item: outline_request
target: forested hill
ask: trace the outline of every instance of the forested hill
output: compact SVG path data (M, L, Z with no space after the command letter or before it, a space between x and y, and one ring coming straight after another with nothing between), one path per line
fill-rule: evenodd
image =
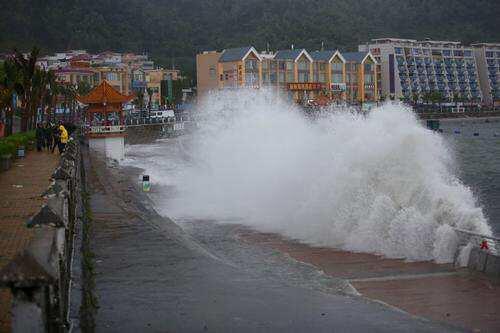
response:
M473 41L500 41L500 0L229 0L0 0L0 52L6 52L14 47L25 49L37 44L45 52L75 48L85 48L93 51L110 50L141 52L145 51L165 65L170 65L174 58L177 65L193 63L196 51L252 44L261 49L266 48L267 44L273 49L288 47L292 44L310 49L318 49L323 40L327 48L355 49L358 44L372 38L389 36L421 39L425 38L462 40L467 43Z

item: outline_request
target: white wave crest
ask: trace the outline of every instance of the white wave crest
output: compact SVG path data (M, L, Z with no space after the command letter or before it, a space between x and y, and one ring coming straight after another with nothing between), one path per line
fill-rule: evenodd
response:
M463 185L453 174L453 154L440 135L424 128L417 120L412 112L400 105L388 104L373 110L367 117L342 110L315 123L304 119L296 108L275 98L272 93L260 90L224 92L211 95L200 105L201 127L189 143L182 146L183 158L169 150L169 154L155 156L162 160L155 165L164 163L169 171L162 175L161 168L154 170L167 183L176 187L178 191L175 199L165 199L166 213L177 217L184 216L223 219L232 218L263 231L273 231L310 244L335 247L355 251L376 253L411 260L435 260L439 262L451 262L458 245L452 227L457 227L479 233L491 234L491 230L470 189Z

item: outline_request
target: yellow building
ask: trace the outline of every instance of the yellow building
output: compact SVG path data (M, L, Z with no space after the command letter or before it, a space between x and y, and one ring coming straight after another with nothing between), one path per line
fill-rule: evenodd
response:
M131 84L129 71L127 66L123 64L104 64L102 65L98 65L93 68L99 73L98 77L99 81L94 83L96 85L100 84L104 79L115 89L124 95L130 95L130 90Z
M379 100L378 92L377 71L377 62L370 52L350 52L348 53L342 53L345 60L346 84L347 101L352 104L363 103L373 103Z
M202 96L211 90L224 89L234 89L244 87L269 87L274 90L280 95L286 95L298 103L307 103L320 99L339 103L349 102L354 104L377 101L379 97L378 86L377 62L369 52L342 53L337 50L316 51L309 54L305 49L280 50L273 54L266 52L259 53L251 46L240 48L228 49L221 52L205 52L197 55L197 73L198 95Z
M218 87L222 89L231 88L248 87L252 87L256 88L260 87L260 83L261 59L257 51L252 47L243 47L224 50L218 60L218 64L219 82Z
M321 83L323 88L323 94L336 102L344 102L346 99L346 84L345 59L338 50L327 50L323 51L316 51L311 53L311 57L313 58L313 81L316 82Z
M209 92L219 89L219 81L218 64L221 53L214 51L206 51L200 54L197 54L196 58L197 74L197 92L199 97L203 96Z
M150 70L144 70L147 91L151 92L151 106L155 108L159 107L162 103L161 98L162 94L161 93L161 83L164 78L165 73L161 67L156 69Z

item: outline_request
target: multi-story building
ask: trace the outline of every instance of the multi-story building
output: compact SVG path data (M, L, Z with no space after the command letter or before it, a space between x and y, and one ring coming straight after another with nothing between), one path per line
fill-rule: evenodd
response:
M219 88L219 80L222 80L223 77L218 76L223 74L218 74L218 64L221 53L214 51L206 51L200 54L197 54L196 58L197 90L199 96L205 96L208 92L216 90Z
M326 94L335 101L346 101L346 60L340 53L338 50L327 50L323 51L315 51L310 54L313 59L313 81L321 83Z
M205 52L197 55L197 63L198 95L202 96L211 90L247 87L259 88L267 87L299 103L306 103L319 97L327 98L331 101L344 102L349 97L351 102L361 103L377 101L379 97L377 79L377 63L369 52L349 54L349 60L340 52L336 50L326 51L317 51L310 53L304 49L279 50L275 53L267 52L258 53L253 47L249 47L229 49L222 52ZM351 93L348 92L347 78L351 78Z
M128 68L125 64L117 63L103 63L99 65L94 65L92 68L96 70L99 74L99 81L93 83L100 84L104 79L115 89L124 95L129 95L131 91L130 75L128 73Z
M493 43L479 43L470 45L474 48L474 52L477 64L481 90L483 97L485 103L496 107L500 106L500 43L495 44Z
M345 60L346 74L346 99L350 104L365 103L373 103L379 100L378 92L377 73L377 62L370 52L348 52L342 54Z
M157 108L162 105L161 101L162 97L161 84L164 78L164 70L161 68L151 70L145 70L146 91L149 99L150 96L151 100L151 105L153 108Z
M65 67L67 68L56 69L54 72L57 82L70 85L78 86L81 82L85 82L90 87L96 86L96 82L99 82L99 72L91 68L87 67Z
M359 45L359 51L370 51L381 65L381 73L380 77L383 95L393 99L421 99L427 94L434 92L440 93L445 99L481 100L482 98L476 61L473 48L464 46L460 42L444 41L433 41L429 40L421 41L406 39L385 38L383 39L374 39L365 45Z

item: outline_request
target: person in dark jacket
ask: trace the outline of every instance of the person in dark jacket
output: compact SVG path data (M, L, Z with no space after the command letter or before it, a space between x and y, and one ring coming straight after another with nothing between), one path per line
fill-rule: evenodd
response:
M41 152L44 145L45 136L44 134L44 130L41 123L37 123L35 134L36 138L36 143L37 151Z
M59 126L55 125L51 127L52 143L52 147L51 151L53 154L56 147L57 146L59 150L60 133Z
M49 151L51 150L52 146L52 132L50 124L47 122L45 122L44 125L44 139L45 137L44 144L45 148Z

